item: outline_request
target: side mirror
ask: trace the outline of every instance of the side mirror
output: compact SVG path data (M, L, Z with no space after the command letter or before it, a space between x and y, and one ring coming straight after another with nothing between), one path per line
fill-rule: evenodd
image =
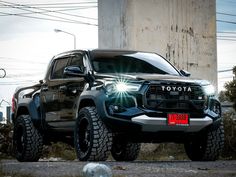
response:
M84 77L84 79L85 79L88 84L89 82L89 84L91 88L95 80L94 76L92 71L89 71L88 74L84 74L83 69L82 71L81 67L75 66L69 66L64 69L64 73L62 73L66 76L82 77Z
M187 71L183 70L180 70L180 72L183 76L188 77L192 76L191 75L191 73Z
M85 76L85 75L82 69L80 68L82 67L74 66L69 66L65 68L63 74L67 76L83 77Z

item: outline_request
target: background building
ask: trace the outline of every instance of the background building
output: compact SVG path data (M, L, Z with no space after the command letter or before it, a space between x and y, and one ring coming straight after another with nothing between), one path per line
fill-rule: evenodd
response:
M209 80L217 87L217 62L216 39L216 4L215 0L151 0L144 1L142 0L98 0L99 48L129 49L150 51L158 53L165 57L179 69L183 69L191 72L192 76L195 77Z

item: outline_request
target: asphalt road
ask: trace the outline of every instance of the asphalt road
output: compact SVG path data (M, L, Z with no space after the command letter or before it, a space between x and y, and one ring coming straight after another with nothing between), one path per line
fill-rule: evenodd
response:
M177 161L145 161L125 162L121 162L108 161L104 162L99 162L109 166L112 170L113 176L124 177L144 177L142 176L153 177L155 176L160 177L193 177L197 176L206 177L236 177L236 161L227 161L205 162ZM14 160L0 160L0 166L1 170L7 173L7 177L15 176L12 174L30 174L30 176L41 177L76 177L80 175L84 166L88 163L84 162L72 161L43 161L31 163L32 162L25 163L21 163Z

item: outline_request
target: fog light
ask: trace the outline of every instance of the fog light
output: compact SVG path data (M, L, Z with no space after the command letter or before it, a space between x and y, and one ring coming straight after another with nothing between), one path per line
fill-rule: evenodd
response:
M126 111L126 109L125 108L118 105L110 105L109 107L109 111L111 115L117 113L121 113Z

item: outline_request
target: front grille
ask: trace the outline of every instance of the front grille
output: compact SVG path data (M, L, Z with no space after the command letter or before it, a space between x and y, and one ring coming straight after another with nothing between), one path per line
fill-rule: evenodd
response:
M146 92L145 97L144 106L149 109L156 110L177 111L186 111L203 110L205 105L205 101L204 94L200 86L194 85L188 85L180 83L175 83L169 84L164 83L160 84L153 84L149 86Z

